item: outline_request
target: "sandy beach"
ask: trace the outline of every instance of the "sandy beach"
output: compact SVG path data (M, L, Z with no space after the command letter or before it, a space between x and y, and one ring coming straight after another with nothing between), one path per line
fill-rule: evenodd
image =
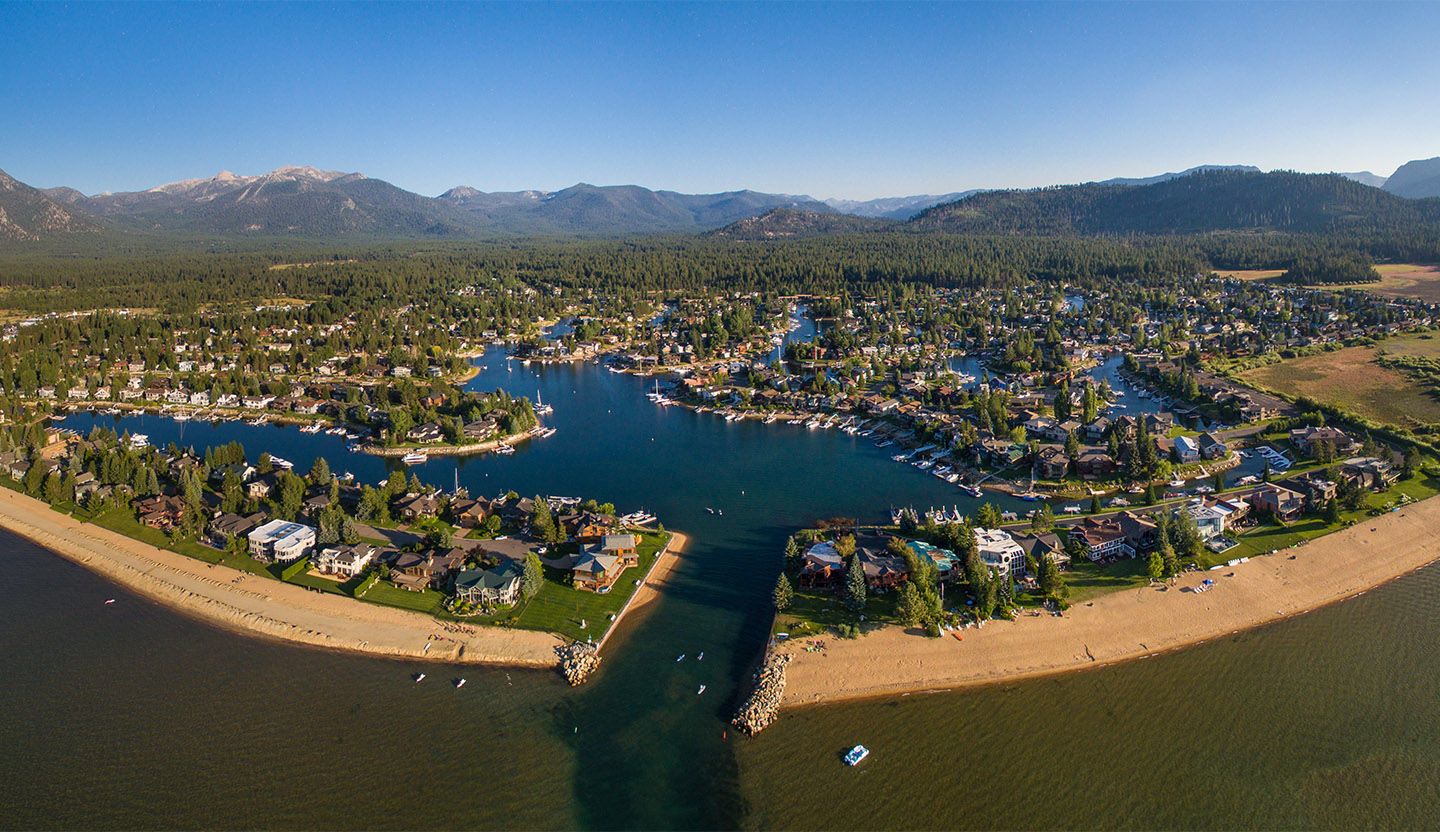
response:
M45 503L0 487L0 526L22 535L52 551L158 602L224 627L308 645L410 659L546 667L557 665L554 647L563 642L559 637L542 632L473 626L474 634L448 631L433 618L418 613L370 604L327 593L320 593L165 551L51 510ZM57 599L63 597L64 587L56 587Z
M622 608L598 645L597 650L603 650L612 635L619 629L621 621L628 615L632 615L658 598L667 586L681 554L688 543L688 537L682 533L671 531L669 539L645 579Z
M825 636L823 654L800 649L817 639L800 639L781 648L792 655L782 707L922 690L940 689L1037 676L1134 659L1193 644L1341 601L1440 559L1440 496L1380 517L1364 519L1349 529L1223 570L1184 574L1171 585L1122 591L1073 607L1062 616L1023 616L1013 622L995 621L963 631L963 642L948 634L935 640L897 626L888 626L852 641ZM1192 590L1205 579L1216 580L1215 588L1198 594Z
M634 611L657 599L667 586L672 575L688 543L688 537L681 533L672 531L667 547L661 554L644 581L631 597L627 611Z

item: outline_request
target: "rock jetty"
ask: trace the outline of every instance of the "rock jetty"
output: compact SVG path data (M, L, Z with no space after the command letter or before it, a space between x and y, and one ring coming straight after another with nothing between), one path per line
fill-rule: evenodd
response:
M741 706L732 720L733 725L750 735L756 734L773 721L778 713L786 682L785 666L792 660L790 654L771 654L766 657L761 666L756 672L754 686L750 695Z
M555 648L560 660L560 669L567 680L573 687L582 684L601 662L597 646L589 643L575 642L568 645L559 646Z

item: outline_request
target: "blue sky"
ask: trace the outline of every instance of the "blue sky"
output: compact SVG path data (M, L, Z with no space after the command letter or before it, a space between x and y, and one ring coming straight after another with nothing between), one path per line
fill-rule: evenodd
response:
M0 11L0 168L36 186L70 185L83 191L132 190L221 171L255 174L289 163L361 172L431 196L460 183L486 190L557 189L580 181L704 192L741 188L851 198L1041 185L1153 174L1208 162L1315 171L1368 169L1385 175L1407 160L1440 155L1440 4L1018 4L610 4L2 4Z

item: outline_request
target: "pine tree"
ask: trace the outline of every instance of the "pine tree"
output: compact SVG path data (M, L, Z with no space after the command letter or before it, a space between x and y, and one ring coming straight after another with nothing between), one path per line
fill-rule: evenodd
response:
M543 581L543 565L538 556L533 551L526 555L521 587L521 593L527 600L535 596L541 588Z
M908 627L917 626L925 622L926 617L923 600L920 592L913 582L907 582L900 587L896 604L896 615L902 624Z
M797 571L801 567L802 559L802 555L797 542L793 536L789 536L787 540L783 555L784 566L787 571Z
M772 593L772 601L777 611L782 611L788 608L793 601L794 591L789 578L782 572L778 577Z
M864 609L866 603L867 587L862 564L858 555L852 555L847 562L844 602L847 608L854 612L858 613Z

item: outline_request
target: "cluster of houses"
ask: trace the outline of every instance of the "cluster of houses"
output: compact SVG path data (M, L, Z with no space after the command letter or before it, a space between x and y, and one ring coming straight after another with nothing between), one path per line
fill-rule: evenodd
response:
M1318 511L1337 496L1338 484L1319 472L1311 472L1215 497L1198 497L1172 510L1177 514L1184 509L1195 524L1203 541L1219 552L1234 544L1226 538L1242 525L1264 517L1288 523L1300 519L1304 514ZM1071 530L1071 536L1083 544L1085 553L1092 561L1105 562L1153 551L1158 544L1156 524L1147 514L1137 511L1125 511L1117 514L1087 517ZM1393 461L1370 457L1353 457L1337 463L1334 469L1339 476L1358 488L1372 490L1388 488L1402 473Z
M1070 558L1058 536L1052 533L1036 534L1013 533L1002 529L976 529L977 556L1002 579L1014 583L1032 580L1037 576L1027 574L1027 556L1039 563L1048 558L1064 568L1070 564ZM891 554L888 548L891 536L862 534L856 537L855 556L864 572L868 591L878 594L889 591L909 579L909 569L904 558ZM815 542L804 550L796 581L800 587L810 589L836 590L845 585L847 566L832 540ZM937 580L944 584L965 579L964 562L956 553L921 540L904 540L917 558L934 566Z

